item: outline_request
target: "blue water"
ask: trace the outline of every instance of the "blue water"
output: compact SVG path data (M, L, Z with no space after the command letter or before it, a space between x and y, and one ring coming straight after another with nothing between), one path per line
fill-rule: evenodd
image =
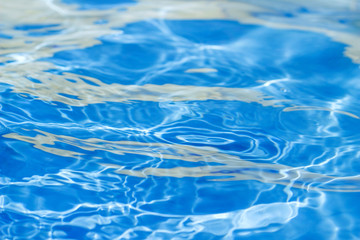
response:
M35 0L30 4L24 0L0 1L0 147L1 151L0 178L0 239L298 239L360 239L360 150L360 84L360 4L357 0L327 2L320 0L310 2L278 0L274 1L151 1Z

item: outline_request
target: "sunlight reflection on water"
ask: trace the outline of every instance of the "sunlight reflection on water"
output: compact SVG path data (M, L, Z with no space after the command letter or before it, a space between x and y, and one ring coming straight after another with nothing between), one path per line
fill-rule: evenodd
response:
M360 68L359 14L360 4L358 0L301 2L293 0L263 1L153 1L33 0L30 6L25 0L13 0L0 2L0 78L1 106L0 125L2 158L0 168L0 234L2 238L71 239L357 239L360 234L360 211L357 201L360 193L359 158L360 109L358 105Z

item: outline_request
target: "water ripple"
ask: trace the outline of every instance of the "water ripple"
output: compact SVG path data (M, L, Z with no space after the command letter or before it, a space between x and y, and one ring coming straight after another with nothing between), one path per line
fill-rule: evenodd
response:
M0 130L0 234L3 239L304 239L357 239L360 234L359 204L355 201L360 197L359 128L360 108L357 103L359 94L359 4L355 1L259 1L191 1L35 0L30 4L24 0L13 0L0 2Z

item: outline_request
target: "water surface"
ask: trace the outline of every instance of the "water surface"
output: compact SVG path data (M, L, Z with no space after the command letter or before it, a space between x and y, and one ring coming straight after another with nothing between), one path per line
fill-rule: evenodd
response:
M2 154L0 168L0 234L2 239L325 239L360 239L360 208L357 202L360 196L359 154L360 134L360 67L360 3L356 1L313 1L308 3L294 0L262 1L149 1L34 0L31 4L23 0L0 2L0 124L0 148Z

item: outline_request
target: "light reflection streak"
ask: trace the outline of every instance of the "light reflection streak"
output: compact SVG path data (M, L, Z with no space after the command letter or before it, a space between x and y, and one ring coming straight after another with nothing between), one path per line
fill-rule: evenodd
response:
M357 115L347 112L344 111L327 108L322 107L306 106L296 106L294 107L288 107L283 109L284 112L297 111L325 111L332 112L336 113L343 114L356 119L360 119Z
M6 40L2 39L1 47L6 46L6 48L1 48L1 59L5 58L3 54L17 52L21 53L25 52L33 54L33 59L50 56L55 52L62 50L88 47L98 43L98 37L110 34L121 34L120 30L113 30L114 27L122 26L128 23L153 19L181 20L190 19L218 19L237 20L242 23L249 24L256 24L274 28L285 29L301 30L320 33L328 36L334 40L348 45L345 50L345 54L355 62L359 62L360 56L360 41L358 41L358 35L324 28L324 24L322 27L314 27L297 25L293 25L283 22L272 22L267 19L256 18L252 13L255 12L273 12L270 10L245 3L230 1L223 1L220 3L216 1L197 1L193 3L188 1L160 1L142 0L134 5L128 7L126 11L119 14L118 9L77 11L75 6L64 5L59 1L43 0L33 0L30 11L26 0L14 0L0 2L0 14L6 22L10 22L13 24L43 24L44 20L48 23L60 24L52 29L67 29L66 31L55 36L35 37L28 36L12 29L6 28L3 29L4 33L11 36L22 36L19 38ZM109 20L106 24L95 25L95 22L103 19ZM328 22L328 26L337 25L336 19L332 24Z
M134 85L104 84L99 80L91 78L86 79L95 82L100 86L93 86L84 82L81 78L83 76L67 73L63 77L43 72L56 67L49 63L35 61L44 57L50 57L57 52L70 49L79 49L89 47L99 43L98 38L107 35L117 35L121 38L122 31L113 29L132 22L154 19L221 19L238 20L242 23L249 24L256 24L283 29L296 29L322 33L349 45L344 52L355 61L360 48L357 35L327 29L285 24L256 18L250 13L255 12L265 12L269 10L244 3L229 1L225 1L220 4L214 1L197 1L193 4L187 1L166 2L160 1L155 2L144 0L133 6L128 6L128 10L119 15L116 9L77 11L75 7L62 4L58 1L43 1L37 0L32 3L32 14L24 18L23 11L28 11L24 0L15 0L13 1L0 3L0 14L13 25L43 24L43 17L51 25L44 30L59 30L66 29L66 31L52 36L28 36L26 31L19 31L6 26L2 31L15 39L2 39L0 46L0 58L1 62L11 61L0 67L4 70L0 75L0 82L11 84L14 92L31 94L37 98L46 101L56 101L75 106L84 106L90 104L110 101L119 102L131 100L150 101L156 101L227 100L250 102L257 102L265 106L279 106L279 102L286 102L282 100L270 100L271 96L266 96L253 89L235 89L195 87L183 86L169 84L165 85L146 85L140 86ZM216 72L216 69L208 68L190 68L184 73ZM352 117L358 118L358 116L343 111L323 108L325 110L345 114ZM316 108L312 107L304 108L297 107L293 108L285 108L284 111L301 110L312 110ZM102 19L108 19L107 23L98 25L93 23ZM40 80L42 83L35 83L23 77L30 77ZM77 82L71 83L65 80L66 77L75 78ZM279 80L270 80L263 85L269 85ZM63 94L71 95L72 97L61 95ZM190 14L193 10L197 14ZM44 29L34 31L43 31Z
M85 106L89 104L109 102L124 102L134 100L144 101L165 102L170 101L174 102L179 101L231 100L245 102L249 103L254 102L260 103L264 106L282 106L277 104L285 101L281 100L275 100L268 96L263 95L260 91L244 88L207 87L197 86L169 84L159 85L152 84L140 85L123 85L115 83L110 84L106 84L97 79L70 73L65 73L62 75L57 75L40 71L51 68L51 64L43 63L36 63L28 65L22 65L22 71L25 76L34 78L42 82L38 84L23 77L19 78L17 70L18 66L8 67L9 72L3 73L0 77L1 82L11 84L14 92L30 94L40 100L61 102L73 106ZM67 94L75 97L68 97L60 94ZM94 84L90 84L83 80L91 81ZM66 80L71 79L72 81Z
M107 84L95 78L80 75L66 72L61 75L55 75L44 71L47 69L51 69L52 65L44 62L35 62L37 63L22 64L23 77L18 76L18 66L7 66L8 72L0 73L0 82L12 85L13 91L19 93L24 93L29 94L37 99L49 102L61 102L71 106L85 106L91 104L111 102L143 101L164 102L193 101L219 100L228 101L239 101L249 103L258 103L266 107L282 107L286 103L292 103L288 100L275 99L272 97L264 94L260 91L249 88L236 88L196 86L171 84L157 85L153 84L137 85L124 85L115 83ZM353 118L360 119L357 115L344 111L329 108L312 106L292 106L283 108L283 112L300 111L327 111L346 115ZM39 80L39 84L29 80L29 77Z
M56 135L39 130L35 130L40 133L33 137L12 133L3 135L3 137L15 139L34 144L34 147L59 156L73 157L84 154L79 152L60 149L54 145L57 142L64 143L88 151L95 151L97 150L109 152L119 155L123 155L128 153L143 156L149 156L162 159L175 160L180 160L190 162L206 162L208 165L194 167L155 168L149 167L138 170L128 169L124 166L114 164L100 163L103 167L115 169L115 172L119 174L144 178L151 176L172 177L178 178L189 177L195 178L202 177L206 177L213 181L225 181L254 180L266 183L277 184L299 188L310 189L316 189L324 191L347 192L360 192L359 186L360 176L344 177L336 177L315 173L309 172L299 167L296 168L280 164L263 163L259 163L243 160L236 156L219 152L215 147L199 147L177 144L152 143L125 141L109 141L93 138L83 139L62 135ZM212 163L222 164L217 166L209 165Z
M205 73L218 72L217 69L211 68L192 68L194 69L189 69L184 72L188 73Z

